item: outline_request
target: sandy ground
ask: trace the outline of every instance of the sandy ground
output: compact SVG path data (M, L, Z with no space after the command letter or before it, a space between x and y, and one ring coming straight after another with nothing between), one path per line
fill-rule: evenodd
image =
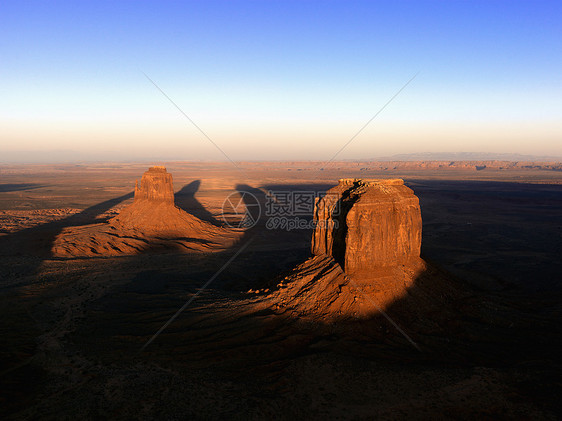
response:
M129 193L149 164L109 164L73 166L1 166L0 171L0 333L4 339L0 371L0 411L7 419L100 419L224 419L436 419L557 419L561 416L559 347L561 306L562 193L561 172L537 170L491 171L452 170L366 171L352 164L338 163L333 168L315 172L303 163L270 165L249 163L240 171L221 163L166 163L169 172L173 173L177 205L199 218L222 223L224 198L242 191L252 192L265 210L267 191L325 191L343 177L388 178L402 177L420 198L423 222L422 256L438 269L439 276L420 277L413 292L385 310L419 346L419 352L385 319L376 315L369 321L326 323L255 308L291 270L309 257L311 229L270 229L265 217L247 231L240 245L249 244L204 291L200 289L239 249L203 254L149 252L133 256L67 259L54 259L50 251L55 238L64 228L104 222L131 201ZM141 347L191 297L192 304L141 353ZM422 295L428 305L419 305Z

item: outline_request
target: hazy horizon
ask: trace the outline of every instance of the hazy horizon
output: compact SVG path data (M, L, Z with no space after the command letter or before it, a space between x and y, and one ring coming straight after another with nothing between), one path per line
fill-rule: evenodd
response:
M0 19L2 65L0 69L0 162L128 161L161 160L226 160L223 154L148 80L145 74L233 160L330 160L411 78L417 75L339 155L336 159L369 159L410 153L471 151L562 157L562 29L559 24L562 6L555 2L310 2L213 2L149 3L82 2L74 4L62 2L5 2Z
M156 155L148 157L119 155L111 152L106 153L88 154L72 151L52 150L54 151L41 151L27 152L17 151L6 153L0 159L0 164L82 164L105 163L116 163L129 164L134 163L161 164L177 162L194 162L229 163L229 159L219 156L209 159L183 159L169 155ZM511 153L461 152L425 152L402 154L397 154L386 156L338 158L333 161L337 162L348 161L354 162L369 161L485 161L491 160L502 161L562 162L562 156L551 156L529 155ZM328 162L328 160L291 158L285 159L241 159L234 162Z

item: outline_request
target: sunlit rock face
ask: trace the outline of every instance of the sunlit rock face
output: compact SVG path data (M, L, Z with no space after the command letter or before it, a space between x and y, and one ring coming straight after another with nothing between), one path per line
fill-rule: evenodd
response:
M149 167L151 168L142 175L140 186L136 183L134 196L135 202L143 200L147 200L157 202L165 202L174 203L174 193L172 175L166 171L166 168L162 166Z
M380 180L340 179L338 185L327 192L326 196L319 200L316 206L314 216L317 225L312 238L312 253L317 256L327 255L333 257L347 274L359 280L370 277L381 269L404 265L416 264L420 257L422 222L419 201L411 189L405 186L402 179Z

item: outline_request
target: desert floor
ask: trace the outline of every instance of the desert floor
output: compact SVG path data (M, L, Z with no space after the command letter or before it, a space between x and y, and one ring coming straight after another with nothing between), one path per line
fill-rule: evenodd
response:
M362 169L351 163L338 163L323 169L312 163L255 163L240 163L240 170L226 163L165 163L174 178L177 206L202 219L223 225L224 198L250 191L266 210L267 191L322 192L335 185L339 178L403 178L420 199L423 223L422 257L439 269L439 278L460 293L446 300L442 282L419 286L428 296L427 307L405 297L385 311L420 347L416 349L385 319L376 314L370 321L345 321L331 325L318 320L303 320L270 311L251 311L252 307L292 269L310 256L311 229L270 229L264 216L242 236L243 251L203 291L202 287L240 248L214 253L196 254L150 249L134 256L61 259L52 257L51 244L64 227L104 222L132 201L133 184L151 164L0 165L0 362L0 416L4 419L352 419L558 419L562 414L560 349L562 305L562 172L541 170L414 169L406 171ZM181 306L197 294L192 303L142 352L141 348Z

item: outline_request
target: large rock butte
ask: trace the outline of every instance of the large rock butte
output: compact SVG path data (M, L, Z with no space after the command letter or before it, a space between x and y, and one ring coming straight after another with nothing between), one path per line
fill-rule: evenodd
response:
M324 197L319 200L315 208L314 218L317 224L312 240L312 253L317 256L326 255L332 256L335 260L348 275L356 277L358 281L363 277L370 278L372 274L381 268L415 263L420 255L422 222L419 201L411 189L405 186L402 179L380 180L341 179L336 187L330 189Z
M397 300L406 296L412 285L427 268L420 256L422 222L419 201L411 189L405 186L402 180L376 180L342 179L337 186L329 190L325 196L316 203L314 214L316 225L312 240L312 257L296 268L278 285L279 289L266 298L260 306L302 317L325 321L337 319L370 317Z

